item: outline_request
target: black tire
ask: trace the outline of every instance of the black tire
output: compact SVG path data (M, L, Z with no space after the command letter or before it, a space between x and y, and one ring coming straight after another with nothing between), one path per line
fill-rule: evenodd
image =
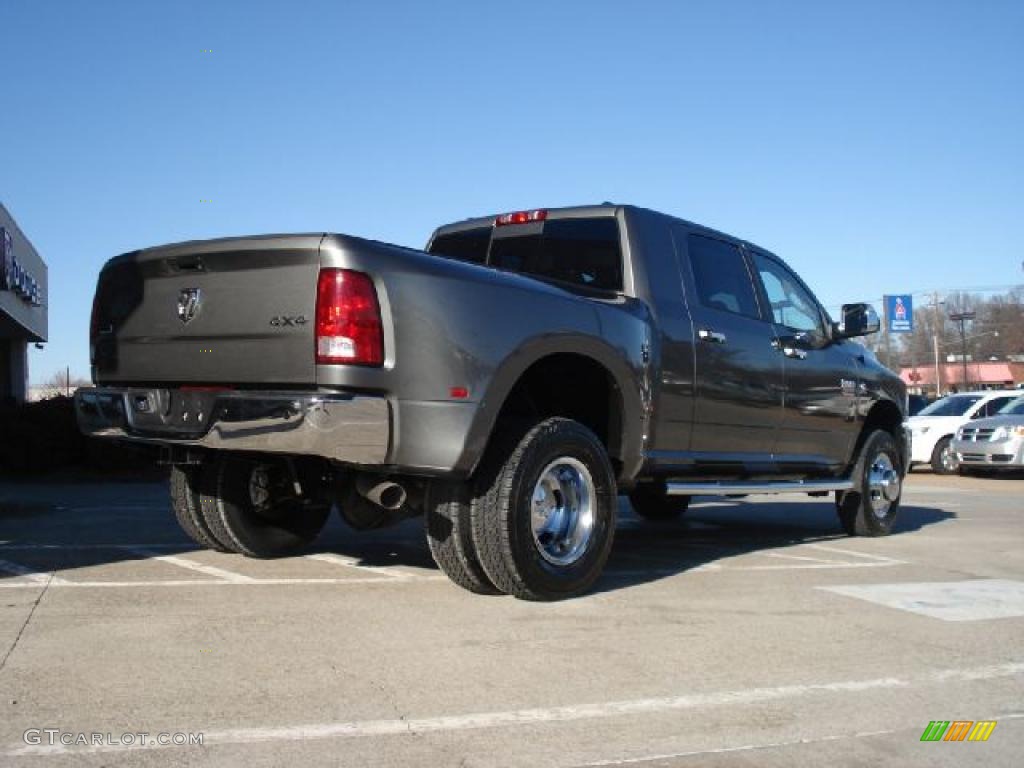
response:
M956 458L956 454L951 451L951 437L944 437L936 444L931 457L930 464L934 473L940 475L948 475L957 474L959 469L959 462ZM948 458L951 454L952 459Z
M467 483L438 480L430 483L427 489L425 503L425 524L429 549L436 564L455 584L473 593L493 595L502 594L489 579L481 564L472 539L471 521L472 501L471 487Z
M690 504L691 496L668 495L665 482L639 484L628 496L633 508L637 515L647 520L654 521L667 521L674 520L682 516Z
M842 527L850 536L884 536L890 533L899 508L903 475L897 443L891 434L882 430L876 430L870 434L864 443L851 476L855 485L854 490L836 493L837 510ZM886 462L890 471L895 473L895 499L887 499L878 485L872 492L871 479L885 470Z
M321 500L305 500L297 498L291 488L292 480L285 461L274 459L256 460L228 455L209 462L202 473L200 501L203 518L214 537L229 544L231 550L255 558L271 558L291 554L305 547L314 540L324 525L330 512L330 506ZM267 494L266 501L256 503L250 484L256 471L265 473Z
M172 509L179 526L188 537L200 547L220 551L229 551L229 547L215 537L206 522L200 510L199 473L200 467L175 465L171 469L169 485Z
M472 538L485 573L497 589L521 599L550 600L572 597L589 589L601 574L613 542L617 504L616 481L605 448L593 432L577 422L563 418L549 418L536 425L518 440L507 435L490 448L479 473L472 512ZM573 505L557 490L544 493L543 500L553 499L547 515L560 519L590 519L589 532L577 551L570 551L571 559L561 563L552 561L553 553L537 540L532 521L534 498L543 474L546 478L557 475L571 465L570 471L582 479L580 496L592 514L577 518L564 510ZM574 522L571 530L580 530Z

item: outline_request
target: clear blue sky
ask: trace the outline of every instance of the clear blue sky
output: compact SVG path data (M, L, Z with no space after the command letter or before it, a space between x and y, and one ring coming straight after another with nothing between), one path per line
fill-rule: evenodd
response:
M340 231L420 246L437 223L499 211L611 200L657 208L748 238L781 254L805 277L826 305L916 290L1023 283L1020 229L1024 221L1024 2L553 2L144 2L0 0L0 196L49 265L50 343L30 359L35 382L70 364L73 373L88 374L87 328L94 277L104 260L125 250L177 240L274 231Z

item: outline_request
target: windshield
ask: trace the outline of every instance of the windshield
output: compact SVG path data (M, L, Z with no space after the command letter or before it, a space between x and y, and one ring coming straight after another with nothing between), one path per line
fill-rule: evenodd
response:
M982 395L953 395L941 399L933 403L919 412L918 416L962 416L976 403L981 399Z
M998 411L998 415L1024 415L1024 396L1022 396L1012 401Z

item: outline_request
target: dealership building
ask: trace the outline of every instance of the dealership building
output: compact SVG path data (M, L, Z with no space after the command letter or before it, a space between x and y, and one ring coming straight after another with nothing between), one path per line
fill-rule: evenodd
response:
M26 399L28 376L28 344L47 341L47 267L5 207L0 202L0 295L0 405L11 401L22 402Z

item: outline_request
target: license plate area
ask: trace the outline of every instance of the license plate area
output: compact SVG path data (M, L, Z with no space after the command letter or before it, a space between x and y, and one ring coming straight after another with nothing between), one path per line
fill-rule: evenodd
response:
M144 434L174 434L178 436L201 436L207 432L217 406L218 392L198 390L137 390L127 394L126 410L132 431Z

